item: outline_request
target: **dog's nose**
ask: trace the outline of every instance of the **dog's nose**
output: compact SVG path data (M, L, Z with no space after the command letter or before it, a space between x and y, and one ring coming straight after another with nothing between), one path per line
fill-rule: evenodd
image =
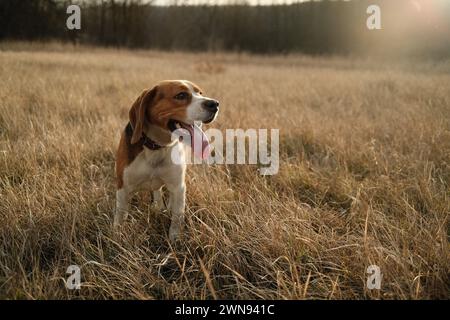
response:
M203 104L206 109L213 112L217 112L219 105L219 101L212 99L208 100L206 100Z

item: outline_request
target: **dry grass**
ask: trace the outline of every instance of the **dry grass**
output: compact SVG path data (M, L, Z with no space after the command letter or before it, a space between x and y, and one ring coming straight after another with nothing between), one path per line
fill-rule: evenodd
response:
M27 46L3 46L0 55L0 297L15 299L79 298L196 299L220 298L309 299L320 298L355 299L374 298L425 299L450 297L448 223L450 208L450 62L386 63L341 58L277 57L120 51L92 49L45 50L41 47L25 50ZM128 108L141 90L160 80L185 77L201 85L209 95L221 99L222 111L215 128L280 128L281 158L279 175L260 177L254 166L195 166L188 169L187 225L183 243L174 248L168 243L167 233L170 220L168 214L155 212L149 206L149 192L136 195L123 235L114 236L110 223L115 204L114 157L120 130L126 125ZM65 271L70 264L82 265L83 288L77 291L67 290L64 285ZM365 289L366 266L378 264L383 274L382 289L372 291Z

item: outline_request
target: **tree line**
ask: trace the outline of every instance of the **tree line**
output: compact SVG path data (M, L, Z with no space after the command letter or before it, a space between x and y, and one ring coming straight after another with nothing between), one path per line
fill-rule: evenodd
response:
M288 5L179 5L175 4L166 6L156 5L150 1L136 0L89 0L72 1L50 0L0 0L0 39L37 40L53 39L106 46L201 51L210 50L241 51L261 53L277 53L300 52L316 54L387 53L391 54L407 52L419 55L432 55L448 57L450 52L450 0L417 0L419 7L408 0L357 0L349 1L337 0L300 2ZM81 30L68 30L66 26L66 9L72 3L81 7ZM369 30L365 24L369 14L365 11L370 4L378 4L381 10L382 30ZM438 10L429 11L430 5Z

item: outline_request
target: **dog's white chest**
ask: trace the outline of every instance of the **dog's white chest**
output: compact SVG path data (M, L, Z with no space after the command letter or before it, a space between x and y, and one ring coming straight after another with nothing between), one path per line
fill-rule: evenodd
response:
M184 150L178 142L174 146L155 151L153 150L144 149L124 171L124 179L128 185L138 187L144 186L149 187L153 190L159 189L164 184L170 183L171 184L180 182L184 175L185 165L175 164L171 158L173 150L175 147L179 156L184 157Z

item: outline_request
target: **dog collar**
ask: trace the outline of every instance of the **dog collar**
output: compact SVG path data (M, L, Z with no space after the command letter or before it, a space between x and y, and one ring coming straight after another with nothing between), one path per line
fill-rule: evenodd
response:
M142 132L141 140L140 138L139 143L142 143L142 145L150 149L151 150L157 150L165 147L158 144L154 141L148 137L143 133ZM131 136L133 131L134 130L132 125L130 121L129 123L128 125L129 125Z
M162 148L165 147L158 144L154 141L149 138L143 133L141 140L144 146L145 146L151 150L157 150Z

